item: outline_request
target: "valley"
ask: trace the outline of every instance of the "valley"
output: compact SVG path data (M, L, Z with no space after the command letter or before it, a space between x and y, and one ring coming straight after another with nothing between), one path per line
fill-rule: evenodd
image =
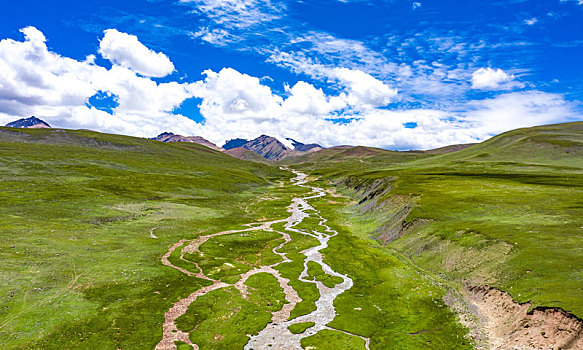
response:
M365 147L329 148L283 157L278 162L241 160L193 141L168 143L81 130L0 128L0 156L2 221L0 293L0 347L8 349L268 349L392 349L482 349L515 347L525 349L581 347L583 306L582 246L583 122L515 130L479 144L432 151L395 152Z

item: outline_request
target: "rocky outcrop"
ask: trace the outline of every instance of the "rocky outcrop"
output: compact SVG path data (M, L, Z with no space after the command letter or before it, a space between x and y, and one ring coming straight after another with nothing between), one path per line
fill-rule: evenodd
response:
M215 150L222 151L224 150L213 143L199 136L187 136L177 135L169 132L165 132L152 139L163 142L187 142L200 144Z
M5 125L6 127L21 128L52 128L49 124L42 120L33 116L29 117L31 118L25 118L14 121Z

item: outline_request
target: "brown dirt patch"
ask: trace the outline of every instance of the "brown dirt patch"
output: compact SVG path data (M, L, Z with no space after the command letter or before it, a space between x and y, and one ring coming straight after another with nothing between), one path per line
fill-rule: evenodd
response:
M532 303L515 303L509 293L484 285L482 286L467 286L469 307L476 313L478 324L470 325L481 327L486 338L484 345L477 347L483 349L515 349L519 350L534 349L583 349L583 321L575 316L558 308L535 308L529 312Z

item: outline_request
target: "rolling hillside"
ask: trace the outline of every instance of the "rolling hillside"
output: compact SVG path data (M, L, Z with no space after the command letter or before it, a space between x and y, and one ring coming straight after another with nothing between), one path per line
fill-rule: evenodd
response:
M263 194L275 179L284 179L290 176L274 167L240 160L197 144L169 144L143 139L85 131L0 128L0 232L0 258L3 266L0 278L0 349L107 348L137 349L152 348L159 341L164 314L176 299L189 294L192 286L198 282L160 264L160 256L176 241L208 230L233 228L255 214L253 209L243 210L252 199Z
M162 343L178 349L192 349L189 341L203 349L239 349L253 336L265 331L271 316L286 310L291 334L303 334L302 346L363 349L368 341L371 349L399 348L468 349L473 347L576 348L582 344L583 240L583 122L514 130L472 147L449 147L456 152L397 152L365 147L335 147L272 163L253 152L236 148L227 152L254 161L245 161L192 142L163 143L145 139L80 130L0 128L0 258L4 264L0 278L0 347L8 349L151 349ZM333 301L334 313L316 334L307 332L319 321L319 304L333 288L344 290ZM279 169L280 164L302 170L306 186L289 181L293 173ZM323 257L307 262L305 253L318 245Z
M377 163L329 162L316 171L323 178L331 180L358 204L347 210L339 209L346 219L344 224L353 231L374 239L444 283L460 290L469 299L490 300L474 294L486 284L508 293L515 302L527 303L526 310L537 310L550 321L553 307L570 312L574 320L583 318L583 277L578 267L583 266L583 159L583 123L579 122L515 130L457 152L429 157L393 165L388 163L382 170ZM529 315L525 314L516 318L520 329L507 326L506 331L521 339L523 346L559 345L568 343L567 338L549 340L544 336L560 325L543 323L548 330L539 328L526 335L523 327ZM510 341L513 335L500 333L496 337ZM308 162L295 167L311 169L314 163ZM494 318L490 324L506 321ZM485 308L503 307L494 303Z

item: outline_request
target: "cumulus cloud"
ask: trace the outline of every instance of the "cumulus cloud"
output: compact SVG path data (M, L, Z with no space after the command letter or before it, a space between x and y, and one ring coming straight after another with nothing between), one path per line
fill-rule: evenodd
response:
M398 93L383 82L360 70L345 68L334 68L327 71L337 93L329 94L307 82L300 81L292 86L286 86L283 97L277 94L259 78L245 74L231 68L224 68L217 72L205 70L203 79L192 83L167 82L159 83L138 73L132 68L115 64L109 69L97 65L90 55L83 62L68 58L47 49L45 35L33 27L23 28L24 41L0 40L0 122L4 123L26 116L37 115L56 127L84 128L107 132L150 137L165 130L186 135L199 135L219 144L233 137L253 138L265 133L279 138L290 137L306 143L316 142L328 146L343 144L364 145L397 149L424 149L459 143L474 142L513 128L570 120L575 115L573 106L560 95L535 91L505 93L486 100L469 102L457 107L457 112L427 109L391 110L384 108ZM202 124L172 113L184 101L193 97L201 98L200 111L205 120ZM92 106L88 101L96 95L111 97L117 105L106 111ZM417 126L408 129L405 124Z
M508 89L520 85L519 83L514 82L514 84L510 83L516 78L514 76L505 72L501 68L493 69L489 67L487 68L481 68L475 71L472 75L471 81L473 89L491 90L502 89Z
M335 77L345 86L348 93L347 100L349 104L358 108L373 108L387 105L397 94L397 90L391 88L379 80L364 72L358 70L343 68L335 68L334 73Z
M218 143L233 137L253 138L261 134L268 134L279 138L290 137L306 142L316 142L326 146L342 144L359 144L396 149L427 149L451 144L475 142L513 128L557 122L574 116L573 106L560 95L537 91L509 93L490 99L468 103L460 107L458 113L428 109L392 110L373 108L361 108L356 114L343 115L349 122L337 122L335 113L347 107L349 92L331 96L305 82L299 82L292 87L286 87L287 97L283 98L273 93L269 87L262 85L259 79L228 68L217 72L205 71L205 80L195 83L194 94L202 99L201 112L206 120L204 127L205 136ZM365 102L377 101L371 105L383 105L387 100L377 100L373 92L377 87L382 93L378 96L395 95L386 86L374 81L370 89L353 88ZM417 126L413 129L404 127L413 123ZM364 81L375 78L368 76Z
M484 135L491 134L497 134L509 130L517 128L576 120L576 113L573 104L566 101L562 95L537 91L527 91L523 92L515 92L502 94L490 99L468 102L465 120L471 123L473 128L476 133Z
M217 73L211 70L207 70L202 73L206 76L205 80L194 83L191 89L194 95L204 99L200 106L201 112L208 115L207 121L212 121L215 113L219 114L228 119L243 119L247 118L258 119L262 119L269 118L269 112L274 112L280 105L282 101L281 97L274 95L269 87L261 83L259 78L243 74L231 68L224 68Z
M115 29L107 29L103 38L100 43L99 52L104 58L109 60L114 64L130 69L135 72L148 77L163 77L171 74L174 70L174 65L164 53L154 51L148 48L140 42L136 36L121 32Z
M181 84L174 82L159 84L148 78L139 76L133 71L123 66L115 65L109 70L95 64L91 54L85 61L79 61L58 55L47 48L44 35L35 27L28 27L21 30L25 37L24 41L5 39L0 41L0 121L4 123L20 118L37 115L56 127L85 128L101 131L139 136L148 136L166 129L187 131L192 133L200 131L199 125L184 117L174 115L170 112L186 99L192 97L189 84ZM91 106L87 101L99 91L115 97L118 104L113 110L111 114Z
M537 23L538 21L539 20L535 17L532 18L524 20L524 23L527 25L531 26Z
M341 109L345 106L345 102L340 98L331 98L325 95L322 89L316 89L313 85L299 80L293 87L286 86L286 90L290 95L282 104L283 109L286 114L301 114L313 116L325 116L334 111Z
M36 28L31 26L29 26L21 29L20 28L20 32L24 34L25 38L26 41L33 42L42 43L46 42L46 38L43 33Z

